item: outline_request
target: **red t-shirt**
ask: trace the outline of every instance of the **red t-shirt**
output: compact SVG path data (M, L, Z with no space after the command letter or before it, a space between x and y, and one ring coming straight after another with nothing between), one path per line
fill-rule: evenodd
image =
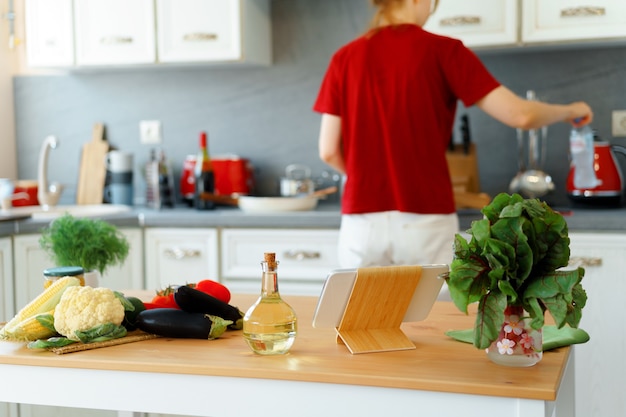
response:
M332 58L314 106L314 111L340 116L342 121L342 139L347 175L342 204L342 214L353 214L398 210L404 212L427 214L443 214L455 212L455 208L445 152L450 139L458 100L462 100L466 106L471 106L500 85L475 55L458 40L429 33L418 26L408 24L380 29L372 35L360 37L338 50Z

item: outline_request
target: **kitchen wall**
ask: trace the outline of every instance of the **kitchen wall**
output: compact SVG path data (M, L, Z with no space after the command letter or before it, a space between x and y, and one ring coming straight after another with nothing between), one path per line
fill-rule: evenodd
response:
M178 174L185 156L196 152L198 133L203 130L209 131L210 151L213 155L231 153L250 158L257 169L260 192L266 194L276 191L278 178L290 162L308 164L317 176L326 168L317 157L318 116L311 108L331 53L366 28L371 12L367 0L272 0L273 65L269 67L201 67L128 69L103 72L78 72L56 75L19 76L14 79L15 107L19 178L35 178L40 143L49 134L57 135L61 145L50 153L49 178L67 185L61 203L73 203L75 195L81 146L90 139L92 125L96 122L105 122L108 139L113 146L135 153L135 190L142 198L144 185L140 170L153 147L139 143L139 120L161 120L163 127L163 147ZM626 109L626 45L540 50L527 48L479 54L487 66L500 81L520 95L533 88L541 99L556 102L584 100L591 104L597 116L593 125L602 138L624 145L624 141L611 138L611 109ZM472 137L477 143L482 189L492 195L505 190L518 169L515 131L496 122L475 109L460 108L458 114L469 113ZM568 204L564 189L568 168L568 125L561 124L548 128L549 142L545 170L553 176L557 190L546 200L555 205Z

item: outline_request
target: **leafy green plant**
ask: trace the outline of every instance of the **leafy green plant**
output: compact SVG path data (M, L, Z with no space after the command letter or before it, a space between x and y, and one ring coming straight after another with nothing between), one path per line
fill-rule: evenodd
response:
M102 275L108 267L123 263L127 258L129 250L129 244L127 240L115 226L102 220L86 218L76 218L67 214L56 219L47 227L42 230L42 235L39 241L41 248L47 252L56 266L80 266L86 271L98 270Z
M585 269L560 269L568 265L570 253L567 223L563 217L538 199L524 199L518 194L510 195L503 193L495 197L490 204L482 209L483 219L472 222L469 242L458 233L455 238L454 248L455 254L447 281L451 297L458 309L467 313L468 304L479 302L474 329L474 346L484 349L496 340L504 317L504 311L507 305L523 306L532 318L531 327L538 330L543 326L546 309L551 314L558 328L565 326L578 327L587 298L581 283Z

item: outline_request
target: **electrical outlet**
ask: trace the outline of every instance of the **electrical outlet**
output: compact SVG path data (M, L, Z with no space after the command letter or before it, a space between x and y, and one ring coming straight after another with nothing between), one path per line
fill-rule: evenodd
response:
M612 113L612 137L626 137L626 110L614 110Z
M140 121L139 128L140 126L140 139L142 144L160 144L162 139L161 136L161 122L157 120L153 120L151 121Z

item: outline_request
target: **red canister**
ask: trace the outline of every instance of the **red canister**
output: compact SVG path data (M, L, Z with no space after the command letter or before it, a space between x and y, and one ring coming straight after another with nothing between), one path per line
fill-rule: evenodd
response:
M215 179L215 193L219 195L233 196L234 195L248 195L252 193L254 186L254 170L249 160L235 155L229 155L225 156L216 156L211 158ZM195 186L194 170L196 159L195 155L188 155L184 161L180 181L180 191L183 198L188 201L193 201Z
M13 198L12 205L15 207L29 206L38 205L38 184L36 180L17 180L14 185L14 195L19 194L19 197Z

